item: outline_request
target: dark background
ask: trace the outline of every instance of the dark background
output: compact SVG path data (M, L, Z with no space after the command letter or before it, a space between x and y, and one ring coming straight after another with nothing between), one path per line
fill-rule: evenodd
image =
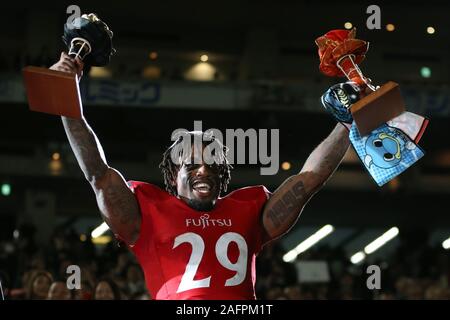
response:
M229 190L248 185L263 184L273 191L287 177L299 171L310 152L325 138L336 124L323 110L318 97L331 85L344 80L327 78L319 72L315 38L332 29L341 28L348 20L358 29L357 37L370 42L370 49L361 68L377 85L392 80L399 83L407 102L412 102L411 110L429 118L430 124L420 144L427 155L394 181L379 189L351 151L325 188L310 201L290 235L279 242L283 252L291 249L316 229L326 224L333 224L339 237L325 238L321 244L342 250L347 260L355 248L362 248L369 240L393 226L399 227L402 241L417 241L438 247L450 234L450 218L448 202L450 191L450 110L448 82L450 78L450 24L448 20L449 4L444 1L388 1L375 3L381 7L381 30L369 30L366 26L368 2L340 1L187 1L135 2L77 1L83 12L97 12L114 31L114 42L117 52L108 68L109 80L118 82L149 81L161 88L161 95L165 94L164 88L171 85L197 87L210 94L210 88L249 88L252 97L247 104L225 108L176 103L172 105L129 105L111 102L84 105L85 115L102 143L110 165L119 169L127 179L144 180L163 186L158 166L162 153L170 143L170 135L175 128L193 129L193 120L203 120L203 128L255 128L280 129L280 162L290 161L291 170L280 170L276 176L261 176L257 165L235 165ZM0 196L0 241L11 241L14 230L27 223L36 225L37 243L44 243L55 227L73 228L79 233L86 233L101 222L93 193L74 160L59 119L52 116L30 112L24 96L17 100L0 99L0 184L8 183L12 190L10 196ZM21 69L27 65L49 66L56 62L63 47L61 39L63 25L68 16L65 11L70 2L39 1L30 3L12 2L2 5L3 14L0 20L0 96L10 94L6 79L21 81ZM198 61L201 54L208 54L210 63L218 69L213 80L206 82L190 81L183 76L184 72ZM54 152L60 153L62 169L55 173L48 167ZM149 66L159 69L158 76L146 79L142 72ZM380 250L378 257L385 260L399 244L394 242L391 249ZM419 72L424 65L432 70L431 78L423 78ZM86 74L82 81L82 89L97 78ZM427 26L434 26L437 32L431 36L425 32ZM385 25L395 23L395 32L386 32ZM151 51L159 52L156 60L148 59Z

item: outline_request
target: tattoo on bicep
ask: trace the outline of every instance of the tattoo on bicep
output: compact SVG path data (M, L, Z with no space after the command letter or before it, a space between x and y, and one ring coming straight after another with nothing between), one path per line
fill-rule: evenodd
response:
M273 207L269 211L268 216L276 228L280 227L282 223L294 213L297 214L301 208L300 203L301 205L306 197L303 181L298 181L295 185L282 196L283 197L274 203Z
M110 214L110 219L120 223L124 225L128 224L133 223L133 216L137 209L135 204L132 200L129 195L120 190L115 187L109 187L105 190L106 194L106 204L107 210Z

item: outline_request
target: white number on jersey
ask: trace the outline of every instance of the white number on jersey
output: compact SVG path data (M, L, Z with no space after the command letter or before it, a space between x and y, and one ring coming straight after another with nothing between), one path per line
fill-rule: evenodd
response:
M245 240L240 234L233 232L229 232L222 235L217 242L215 248L216 257L221 265L228 269L237 272L234 276L226 280L225 286L235 286L241 284L245 279L247 270L248 248ZM192 248L192 252L184 273L182 277L178 288L177 293L197 288L205 287L209 287L210 285L211 276L200 280L194 280L195 275L202 259L205 248L204 242L200 235L190 232L177 236L175 239L173 249L186 242L191 244ZM235 264L228 259L228 250L231 242L235 242L239 250L239 256Z

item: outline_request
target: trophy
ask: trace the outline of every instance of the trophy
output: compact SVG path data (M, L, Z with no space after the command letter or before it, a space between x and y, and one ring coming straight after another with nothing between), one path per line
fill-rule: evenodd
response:
M334 77L345 76L350 81L334 85L322 96L321 100L326 110L349 129L349 139L358 156L371 176L380 187L399 175L425 155L418 144L429 122L425 117L406 111L398 84L391 81L380 87L373 85L371 80L363 75L358 65L364 60L369 47L367 42L356 38L356 29L349 30L333 30L316 39L320 61L319 69L323 74Z
M82 106L78 82L78 76L74 73L70 73L31 66L23 68L24 79L30 110L40 112L68 117L78 119L82 118ZM82 60L86 67L95 66L104 66L108 64L111 56L115 53L112 43L113 33L103 21L99 19L96 14L90 13L74 19L71 23L65 23L64 30L63 41L68 48L68 54L73 58L78 58Z
M390 81L380 87L376 87L372 84L370 79L366 78L360 70L359 65L364 59L365 55L369 48L369 43L365 41L355 38L357 29L353 28L352 30L333 30L322 36L316 39L316 43L319 48L320 64L320 71L325 75L334 77L345 76L358 86L363 97L351 107L350 111L361 135L365 136L385 122L396 117L405 111L405 106L397 83Z

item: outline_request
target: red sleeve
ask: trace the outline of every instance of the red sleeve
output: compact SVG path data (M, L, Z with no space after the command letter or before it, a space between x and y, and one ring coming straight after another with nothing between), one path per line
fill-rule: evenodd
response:
M139 251L145 251L150 244L149 240L150 240L149 236L152 232L151 214L154 201L162 199L167 193L163 190L156 186L148 183L136 181L128 181L128 185L135 195L140 209L141 219L141 225L140 229L139 236L135 244L130 246L131 250L136 253Z

